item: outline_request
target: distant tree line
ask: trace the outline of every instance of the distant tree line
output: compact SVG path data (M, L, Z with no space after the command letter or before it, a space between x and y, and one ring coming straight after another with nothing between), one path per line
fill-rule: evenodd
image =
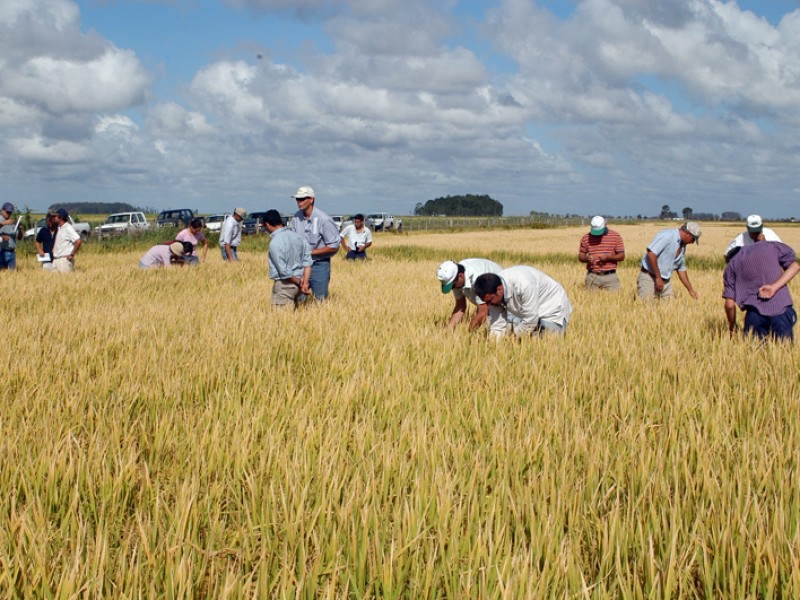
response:
M127 203L117 202L74 202L70 203L62 203L52 204L48 210L55 210L59 208L64 208L69 212L93 214L101 214L125 212L155 212L155 210L149 210L133 206Z
M417 203L414 210L414 214L420 216L503 216L503 204L487 195L475 195L469 194L441 197L423 203Z

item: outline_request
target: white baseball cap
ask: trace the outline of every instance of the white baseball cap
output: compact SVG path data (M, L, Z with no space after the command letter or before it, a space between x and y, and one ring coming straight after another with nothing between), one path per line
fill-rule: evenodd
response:
M442 263L437 270L437 277L442 285L442 293L449 293L453 286L458 273L458 265L453 261L449 260Z
M310 198L315 198L315 193L312 187L308 186L300 186L297 190L293 196L293 198L297 199Z
M756 233L760 233L763 228L763 222L761 216L756 214L754 214L747 217L747 228L749 232Z
M598 215L592 218L590 225L590 233L593 235L604 235L606 228L606 221L603 217Z

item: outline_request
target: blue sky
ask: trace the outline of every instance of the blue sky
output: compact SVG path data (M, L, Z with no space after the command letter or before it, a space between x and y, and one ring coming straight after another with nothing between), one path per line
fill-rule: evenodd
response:
M458 1L454 0L147 0L4 0L0 12L0 197L39 210L59 201L108 200L158 208L188 207L215 213L241 204L252 210L292 210L291 193L300 185L314 185L321 206L334 214L383 210L410 215L416 203L448 194L486 193L503 203L506 215L542 212L619 215L656 215L663 204L706 212L760 212L767 217L799 216L800 172L797 144L800 122L800 7L794 0L724 2L713 0Z

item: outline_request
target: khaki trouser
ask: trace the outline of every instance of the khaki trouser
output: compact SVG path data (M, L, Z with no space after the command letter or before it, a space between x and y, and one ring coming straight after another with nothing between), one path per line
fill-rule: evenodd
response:
M637 294L639 298L643 300L662 299L669 299L673 297L672 285L670 280L664 280L664 286L662 291L658 293L655 288L655 278L647 272L640 270L637 279Z
M585 280L585 285L587 289L594 290L598 290L619 291L621 288L617 273L604 274L589 272L587 272Z
M300 295L300 287L288 280L274 280L272 291L272 296L271 301L273 306L284 306L288 304L296 305L298 302L298 298Z
M67 257L53 259L53 270L62 273L69 273L74 271L74 262L69 260Z

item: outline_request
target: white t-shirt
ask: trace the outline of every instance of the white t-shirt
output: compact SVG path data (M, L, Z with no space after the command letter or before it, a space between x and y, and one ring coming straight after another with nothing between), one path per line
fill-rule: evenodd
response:
M348 246L351 250L355 250L355 244L357 243L359 247L372 242L372 235L371 231L368 227L364 226L360 232L356 230L355 224L349 224L341 233L341 237L346 240Z
M749 236L748 232L743 232L735 237L729 245L725 252L726 257L734 248L743 247L751 245L756 242ZM782 241L778 235L771 229L763 227L762 232L766 241L775 242L780 242Z
M74 243L79 240L80 236L71 224L67 222L59 227L54 244L53 251L53 259L65 258L74 252Z

